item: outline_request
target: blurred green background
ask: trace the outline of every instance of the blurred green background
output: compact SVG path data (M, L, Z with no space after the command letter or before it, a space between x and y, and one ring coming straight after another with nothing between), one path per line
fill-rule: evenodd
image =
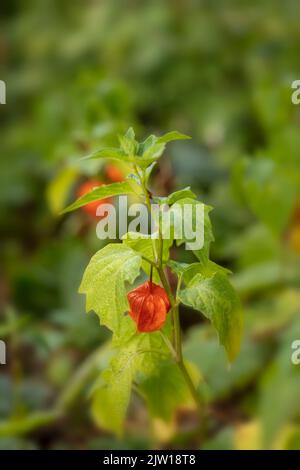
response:
M291 342L300 338L300 107L291 103L291 82L300 78L300 3L296 0L195 1L191 0L140 1L90 0L8 0L2 3L0 42L1 79L7 84L7 104L0 107L1 133L0 208L1 251L0 291L1 309L0 338L7 343L7 365L0 365L0 448L25 449L34 448L135 449L139 448L300 449L300 367L291 363ZM112 168L93 163L83 165L78 158L102 146L115 144L117 135L133 125L139 137L175 129L193 136L191 141L171 144L152 181L153 192L164 194L188 184L200 198L215 208L212 217L216 240L213 246L213 259L234 271L233 281L242 299L245 313L245 333L240 356L230 369L209 325L191 311L182 310L186 357L198 365L207 383L212 429L200 444L192 417L187 410L179 410L170 424L148 416L140 399L133 395L124 438L119 439L97 428L92 416L89 395L95 379L108 360L105 345L110 335L100 327L94 314L84 315L84 298L76 292L89 257L103 245L95 236L96 222L81 210L63 217L58 215L61 208L75 197L80 184L94 175L106 182L116 177Z

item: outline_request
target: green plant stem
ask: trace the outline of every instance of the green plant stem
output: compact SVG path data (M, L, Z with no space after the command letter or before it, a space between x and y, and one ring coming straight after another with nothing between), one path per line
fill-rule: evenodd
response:
M175 306L173 310L174 325L175 339L175 348L178 358L179 362L183 362L182 346L181 331L180 321L179 314L179 310L178 306Z
M143 260L147 262L152 266L156 268L157 268L157 264L156 263L145 256L141 255L143 256L141 256Z
M144 178L142 178L136 165L134 165L134 170L138 179L139 179L144 195L146 204L150 215L151 215L151 202L148 190L145 185ZM152 240L152 244L153 254L155 260L155 264L157 264L159 259L158 256L155 244L155 240Z
M175 345L175 360L184 378L192 396L197 406L199 414L202 413L203 404L201 399L198 393L187 369L184 363L182 349L182 345L181 330L178 305L175 300L170 288L169 284L164 271L161 266L158 270L161 281L167 293L171 303L174 321Z
M176 359L177 357L176 352L171 342L167 336L160 330L159 331L163 339L171 354L176 363Z
M185 365L183 360L179 360L178 359L177 364L184 378L192 396L197 406L199 417L203 417L203 405L204 405L200 396L196 389L194 384L188 371Z
M179 368L197 406L199 416L202 415L203 404L190 375L184 363L182 349L181 329L180 322L178 304L172 293L171 288L163 267L163 242L161 228L159 225L159 251L158 255L155 246L155 242L153 239L153 253L157 270L163 286L169 298L171 304L174 334L175 352L172 345L167 344L174 359ZM146 204L151 215L151 202L148 189L145 186L143 178L142 179L137 168L135 166L135 171L140 181L145 197Z

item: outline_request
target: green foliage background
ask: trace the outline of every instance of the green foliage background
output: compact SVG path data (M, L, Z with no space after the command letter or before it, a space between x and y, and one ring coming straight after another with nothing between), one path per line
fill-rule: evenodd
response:
M99 429L89 398L95 380L109 360L110 353L106 349L107 331L99 326L95 315L84 316L84 298L76 293L89 258L104 244L95 237L95 225L80 211L59 218L59 210L74 199L77 186L96 172L103 178L103 163L93 161L82 163L77 158L106 145L115 145L115 136L133 125L141 137L177 129L193 137L191 142L176 142L170 146L152 182L153 193L162 195L188 185L208 204L216 207L211 214L216 241L212 246L212 258L231 270L245 310L245 333L240 356L230 369L209 324L191 310L182 310L181 314L185 335L185 353L188 360L198 365L205 380L205 390L214 422L213 430L201 444L201 448L300 448L300 366L291 365L291 342L300 337L299 249L291 241L300 224L292 215L300 199L300 107L291 103L291 82L300 78L299 49L300 34L299 21L300 6L297 0L227 1L115 1L17 0L4 2L0 33L1 78L7 83L7 104L0 107L1 132L0 210L1 258L0 293L1 297L0 338L7 342L8 364L0 367L0 448L198 448L200 444L188 407L167 424L147 416L140 397L134 395L126 425L126 437L118 439ZM157 411L157 383L147 384L153 392L152 414L169 416L168 401L164 396ZM96 371L86 376L82 388L76 374L85 360L96 363ZM165 386L171 397L178 380L172 376ZM189 262L187 251L178 253Z

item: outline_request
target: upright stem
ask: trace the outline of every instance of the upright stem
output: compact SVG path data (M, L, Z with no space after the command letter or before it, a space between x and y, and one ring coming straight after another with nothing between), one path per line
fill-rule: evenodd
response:
M182 345L181 334L181 330L179 314L179 310L178 306L175 306L173 312L174 323L175 337L175 347L178 357L181 362L183 362Z
M178 305L175 300L173 295L168 281L162 265L158 267L158 272L162 283L164 288L165 289L170 300L174 322L175 349L175 355L174 359L180 370L186 383L195 402L197 406L198 410L199 416L203 416L202 415L203 404L200 396L197 391L190 375L184 363L182 349L181 328L180 324L179 311Z
M178 361L177 360L177 364L182 373L183 376L189 389L192 396L197 406L199 416L203 417L203 403L201 398L196 389L189 373L182 359Z
M152 291L152 286L153 270L153 266L151 263L150 268L150 277L149 275L150 281L150 291Z
M172 344L169 345L170 351L174 357L175 361L179 368L185 381L196 404L198 409L199 415L200 417L202 414L202 402L189 373L184 363L182 351L181 329L180 322L178 305L176 300L174 297L163 267L163 240L160 225L159 228L159 254L156 250L155 244L153 244L153 252L156 263L156 267L161 281L170 301L172 310L174 331L175 353ZM145 197L146 204L151 215L151 202L148 191L144 184L144 182L139 173L137 167L135 171L140 180Z

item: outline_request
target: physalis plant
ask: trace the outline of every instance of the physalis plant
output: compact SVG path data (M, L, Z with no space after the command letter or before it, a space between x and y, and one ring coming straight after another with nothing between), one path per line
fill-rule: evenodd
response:
M117 160L127 164L132 172L122 181L97 187L86 193L63 211L68 212L91 203L119 195L134 195L146 204L150 214L154 203L160 205L167 204L170 208L187 204L195 211L201 205L204 210L204 242L201 248L193 250L194 262L187 264L170 258L170 249L175 242L177 246L190 240L174 240L172 226L169 239L164 238L160 217L158 217L158 234L155 238L149 234L134 232L124 236L121 243L111 242L93 256L85 271L79 291L86 295L86 310L96 312L102 324L112 331L112 357L108 369L103 372L93 392L93 414L99 425L120 435L122 431L132 389L141 395L151 415L166 421L171 420L177 408L183 405L196 406L200 420L203 415L203 395L201 391L201 374L193 364L187 362L183 357L179 309L181 304L191 307L207 318L213 325L230 361L234 359L239 351L242 325L242 318L239 300L228 278L229 271L210 260L210 244L214 241L209 214L211 208L200 202L190 188L184 188L165 197L153 196L148 185L150 174L162 154L168 142L189 137L175 131L159 137L151 135L141 143L136 140L134 131L131 127L125 135L119 138L120 148L105 148L94 153L86 158ZM177 276L177 289L171 289L167 269Z

